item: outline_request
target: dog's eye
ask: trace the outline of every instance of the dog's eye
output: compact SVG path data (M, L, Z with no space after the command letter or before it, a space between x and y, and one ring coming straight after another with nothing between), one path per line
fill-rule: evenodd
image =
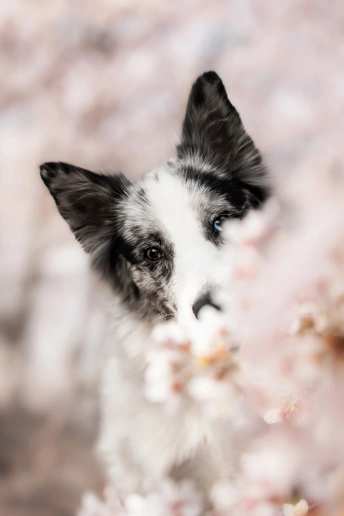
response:
M159 248L153 247L146 249L144 253L144 256L146 260L153 262L160 260L163 256L163 255L162 251Z
M218 233L222 231L223 229L223 225L224 221L228 218L226 215L222 215L218 217L213 221L213 228L214 232Z

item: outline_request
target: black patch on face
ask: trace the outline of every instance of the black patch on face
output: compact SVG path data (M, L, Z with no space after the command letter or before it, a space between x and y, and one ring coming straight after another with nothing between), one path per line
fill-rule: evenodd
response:
M143 316L158 315L162 318L167 318L175 314L174 302L171 295L170 282L173 273L174 255L173 245L169 242L159 227L159 222L151 217L149 207L137 202L136 191L121 213L122 225L121 237L124 241L126 246L126 252L122 252L131 278L139 295L138 302L130 307ZM146 250L153 247L158 248L162 253L162 258L156 261L151 261L146 258Z
M193 168L189 166L181 166L178 172L181 176L187 185L193 184L193 189L203 191L204 196L208 198L206 206L198 209L198 215L201 221L203 228L205 237L216 245L221 245L224 241L221 233L214 231L214 221L218 218L222 216L228 219L242 219L250 209L260 206L262 200L256 198L251 194L243 183L230 175L226 177L219 174L215 171L204 172Z
M205 187L216 196L216 194L225 197L233 212L233 215L241 216L246 201L246 197L242 187L236 179L230 176L227 178L217 174L216 172L208 172L198 171L188 166L182 173L187 181L191 181L195 183L200 187Z

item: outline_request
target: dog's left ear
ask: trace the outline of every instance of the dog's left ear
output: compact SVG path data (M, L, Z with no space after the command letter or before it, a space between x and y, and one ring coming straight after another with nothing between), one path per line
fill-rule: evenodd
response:
M251 199L256 199L256 205L265 200L269 193L267 172L260 153L245 130L238 112L228 99L226 91L220 77L214 72L207 72L198 78L191 90L182 129L181 143L177 146L178 158L191 160L195 156L211 166L222 175L229 177L242 183L242 187L248 191Z

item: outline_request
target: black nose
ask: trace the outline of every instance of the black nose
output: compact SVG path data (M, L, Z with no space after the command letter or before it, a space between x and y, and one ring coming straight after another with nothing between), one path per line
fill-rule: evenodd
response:
M217 310L221 310L220 306L215 303L214 302L211 297L211 294L208 292L202 296L193 304L192 309L195 316L198 319L199 314L201 310L204 306L210 306Z

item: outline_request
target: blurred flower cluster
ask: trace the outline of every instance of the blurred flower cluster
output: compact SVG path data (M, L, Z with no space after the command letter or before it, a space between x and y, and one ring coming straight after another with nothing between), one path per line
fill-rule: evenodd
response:
M216 482L209 495L213 505L210 509L202 507L202 499L192 482L178 485L162 478L161 491L143 498L134 494L127 499L122 509L111 493L104 505L93 498L86 498L81 516L153 515L196 516L204 515L259 516L340 516L344 510L344 410L344 215L344 172L338 164L327 163L314 182L311 171L301 171L296 185L276 184L276 195L261 211L251 212L243 221L230 223L227 228L228 248L223 266L220 271L223 288L215 300L222 308L222 312L206 307L201 311L201 321L186 332L174 323L166 323L156 329L152 337L158 344L147 356L146 394L151 403L160 403L165 410L174 410L183 400L200 408L205 418L227 418L237 432L241 453L239 470L235 478Z

